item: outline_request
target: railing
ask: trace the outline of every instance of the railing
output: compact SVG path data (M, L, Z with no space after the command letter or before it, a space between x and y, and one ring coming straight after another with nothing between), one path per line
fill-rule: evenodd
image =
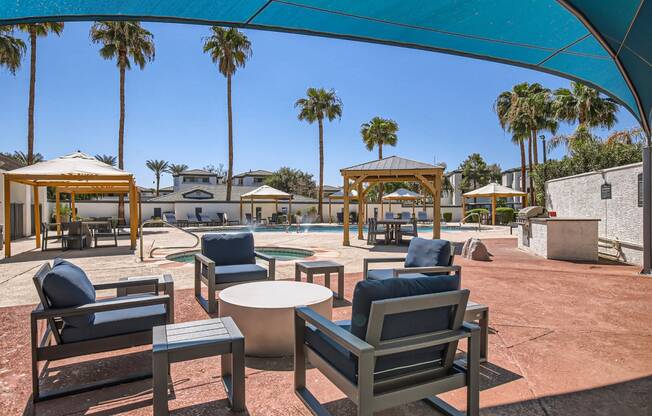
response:
M474 216L476 217L477 222L478 226L478 230L476 231L480 232L481 230L481 217L479 213L475 212L471 213L470 213L460 220L460 224L459 225L461 229L462 225L462 224L466 222L466 220Z
M179 230L194 237L196 241L194 245L190 246L172 246L152 247L149 253L149 258L153 258L153 255L156 250L165 249L191 249L195 248L199 245L200 241L199 236L194 233L177 226L166 221L161 219L151 219L143 221L140 225L140 258L142 262L144 258L143 252L144 248L143 241L143 226L150 224L161 224L165 226L169 226Z

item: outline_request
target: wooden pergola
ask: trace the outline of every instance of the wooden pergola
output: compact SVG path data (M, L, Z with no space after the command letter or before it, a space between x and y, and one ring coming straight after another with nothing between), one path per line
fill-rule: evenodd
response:
M329 206L328 210L329 216L329 222L331 222L332 216L332 200L343 200L344 198L344 192L341 190L332 194L327 197L329 201ZM352 200L357 200L358 198L358 194L356 190L351 190L353 191L350 191L349 199Z
M351 189L357 190L359 196L358 207L358 239L365 239L363 235L365 195L372 187L363 188L364 183L371 185L380 183L397 182L417 182L433 196L433 238L439 238L441 233L440 217L441 213L440 201L443 172L443 167L394 156L385 158L341 169L341 173L343 177L344 209L344 226L343 245L350 246L349 225L349 193Z
M523 207L527 206L527 193L525 192L517 191L511 188L495 183L491 183L485 186L463 194L462 205L462 218L465 218L466 214L466 199L471 198L483 198L481 197L491 198L492 214L492 225L496 225L496 202L497 198L522 197L523 199Z
M73 219L75 210L75 195L84 194L120 194L129 196L129 201L131 249L135 249L136 245L139 220L138 207L138 192L133 175L117 168L101 162L92 157L81 152L76 152L61 157L10 171L4 174L4 208L6 227L10 229L11 182L32 186L33 192L35 235L36 248L41 248L41 237L38 187L52 187L55 191L55 214L57 223L60 223L60 193L70 193ZM11 242L10 233L6 232L5 237L5 257L11 257Z
M290 221L291 216L293 195L290 194L267 185L264 185L240 196L240 222L243 223L244 213L244 201L250 201L252 219L255 218L254 203L257 200L273 200L275 203L275 210L277 214L279 201L286 201L288 204L288 223L292 222Z
M392 212L391 205L391 201L412 201L412 213L414 217L416 214L416 202L419 200L424 199L424 196L404 188L400 188L389 194L384 195L382 199L389 202L389 212Z

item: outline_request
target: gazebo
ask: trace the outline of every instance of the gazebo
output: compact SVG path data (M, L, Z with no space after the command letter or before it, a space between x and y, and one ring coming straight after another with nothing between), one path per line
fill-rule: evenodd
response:
M343 245L350 245L349 226L349 193L351 189L357 190L359 196L358 215L358 239L365 239L363 234L365 195L372 187L362 188L365 183L371 185L379 183L398 182L418 182L433 196L433 238L439 238L441 230L439 219L441 215L440 198L444 167L407 159L393 156L345 168L340 170L343 177L344 225Z
M71 197L71 207L74 213L75 194L100 194L104 193L129 195L129 201L131 249L135 249L139 222L138 213L138 192L133 175L130 173L99 161L93 157L79 151L64 156L6 172L4 176L4 192L6 228L10 227L10 214L11 186L12 182L33 186L33 202L35 207L39 207L39 199L38 188L43 186L48 187L53 187L55 191L55 214L57 223L60 223L60 193L69 193ZM41 221L39 209L34 209L35 237L36 249L41 247L40 225ZM11 257L11 244L10 233L6 232L5 237L5 257Z
M289 221L292 209L292 202L293 196L290 194L267 185L264 185L240 196L240 222L243 223L244 213L244 201L250 201L252 219L255 215L254 206L254 201L259 200L273 200L275 203L275 211L278 212L278 205L279 201L287 201L289 206L288 211L288 221Z
M332 213L332 200L343 200L344 198L344 192L341 190L331 194L327 197L329 201L329 222L331 221ZM349 193L349 199L352 199L357 200L358 198L358 192L355 190L351 190Z
M389 212L391 212L391 201L412 201L412 210L413 216L416 215L415 211L416 205L416 201L424 198L424 196L410 190L404 188L400 188L389 194L384 195L382 199L389 202Z
M515 190L511 188L495 183L490 183L490 184L469 192L463 194L462 217L463 219L466 215L466 199L471 198L477 198L486 197L491 198L492 204L492 225L495 225L496 213L496 198L523 197L523 206L527 206L527 193Z

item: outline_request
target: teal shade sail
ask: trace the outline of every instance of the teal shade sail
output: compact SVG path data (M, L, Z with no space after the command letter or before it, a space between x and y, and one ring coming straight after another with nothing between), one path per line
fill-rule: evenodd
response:
M213 24L323 36L429 50L512 64L554 74L596 87L619 102L631 111L648 133L652 122L652 1L636 0L326 0L0 0L0 25L34 21L109 20L125 19Z

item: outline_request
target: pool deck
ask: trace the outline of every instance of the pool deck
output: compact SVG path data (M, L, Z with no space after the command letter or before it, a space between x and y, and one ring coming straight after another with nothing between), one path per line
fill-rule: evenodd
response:
M491 262L478 262L456 258L463 271L463 287L471 289L471 300L489 305L490 311L489 362L481 366L481 415L563 416L616 415L648 416L652 414L652 307L652 279L638 277L636 267L609 263L588 264L548 260L519 251L505 229L480 233L492 255ZM23 252L0 263L0 284L3 306L0 327L0 405L6 415L151 415L151 381L147 380L38 404L35 409L31 404L29 339L26 318L35 301L30 279L36 267L60 253L33 252L32 241L20 241L14 247L23 247ZM207 318L192 296L192 266L167 260L164 253L142 263L126 248L124 239L118 248L65 252L65 256L86 269L93 281L105 281L128 275L145 275L167 271L173 274L176 286L175 314L178 322ZM350 318L353 287L361 279L362 257L392 256L405 252L405 247L385 246L370 247L354 238L351 247L341 247L341 235L321 233L293 235L262 233L256 235L256 244L304 248L316 251L315 258L340 260L345 266L345 301L334 303L334 319ZM247 411L251 415L309 415L308 411L292 392L292 362L290 358L268 359L246 358ZM170 400L171 415L231 415L219 379L219 360L204 359L173 366L174 395ZM45 382L46 387L55 382L62 386L148 365L150 357L137 349L126 355L107 354L107 360L66 360L47 369L52 378ZM319 400L336 416L355 414L355 406L316 370L310 369L307 380ZM177 232L147 230L144 246L177 244L192 240ZM439 414L422 402L416 402L377 413L384 416ZM293 279L293 262L280 262L277 279ZM463 390L448 393L443 397L459 407L464 408ZM444 237L459 241L469 237L458 232Z

